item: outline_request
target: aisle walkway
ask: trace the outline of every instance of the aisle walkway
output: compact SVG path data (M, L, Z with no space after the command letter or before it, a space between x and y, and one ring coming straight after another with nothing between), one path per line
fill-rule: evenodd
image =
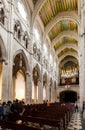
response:
M74 113L71 118L71 122L70 120L68 127L67 128L67 130L85 130L85 129L83 129L82 121L83 121L80 113Z

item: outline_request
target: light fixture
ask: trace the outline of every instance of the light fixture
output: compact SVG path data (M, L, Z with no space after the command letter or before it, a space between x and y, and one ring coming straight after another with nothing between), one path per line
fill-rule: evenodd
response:
M70 85L65 85L66 90L67 89L70 88Z

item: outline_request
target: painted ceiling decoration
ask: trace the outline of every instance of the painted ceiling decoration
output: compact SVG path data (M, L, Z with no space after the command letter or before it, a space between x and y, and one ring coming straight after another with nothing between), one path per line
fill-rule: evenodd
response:
M78 49L78 44L79 44L76 37L78 37L78 34L79 30L78 32L79 27L78 23L75 21L79 20L79 19L78 13L79 15L78 8L78 0L43 0L44 2L40 8L38 13L41 20L45 28L45 32L46 30L47 32L46 36L48 36L51 42L51 45L53 45L54 49L57 53L56 52L57 57L61 59L61 55L62 56L68 53L69 52L75 52L72 54L76 53L78 56L78 51L75 50L76 46ZM73 14L74 17L72 18L70 14L69 17L64 16L64 18L62 15L62 19L56 19L56 20L54 19L58 16L60 16L63 14L61 13L66 13L67 15L72 12L73 12L74 16ZM37 3L41 0L32 0L35 7L36 4L37 6L36 2ZM65 47L67 45L69 45L65 48L66 47L62 48L62 47L65 43ZM55 20L53 24L53 27L52 24L53 20ZM75 15L78 16L78 17L75 17ZM69 36L67 34L68 32ZM67 47L69 46L70 44L70 47ZM49 27L50 29L47 28ZM59 40L54 40L57 39ZM64 37L63 35L64 33ZM75 33L75 37L74 35ZM67 58L69 58L68 56ZM62 37L59 37L60 36ZM52 44L53 43L55 44ZM64 50L61 50L62 49Z
M62 60L60 65L62 65L64 61L69 60L67 59L72 59L70 60L75 59L72 61L76 61L74 62L78 64L78 62L76 58L72 56L68 55L70 56L67 56L63 59Z
M63 54L64 56L64 53L70 52L77 53L77 51L75 49L71 48L65 48L65 49L61 51L58 55L59 59Z
M63 65L69 61L71 61L78 65L78 62L76 58L72 56L69 55L67 56L63 59L61 61L59 66L61 67L65 66Z
M78 5L77 0L46 0L45 4L43 5L39 13L40 17L44 24L45 27L59 12L68 11L73 11L71 10L77 11L78 7Z
M57 23L56 23L49 33L49 35L48 33L50 40L51 38L51 42L55 37L59 36L57 35L63 31L73 31L78 32L78 27L76 23L72 20L69 20L65 19L61 21Z
M64 44L69 44L67 43L72 44L78 45L78 43L75 39L68 37L63 37L63 38L59 40L60 41L56 43L54 47L54 48L56 52L59 48L60 47Z

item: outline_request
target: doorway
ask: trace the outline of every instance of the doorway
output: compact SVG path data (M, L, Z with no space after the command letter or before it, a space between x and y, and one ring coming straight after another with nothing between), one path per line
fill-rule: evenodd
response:
M77 101L77 92L71 91L64 91L60 93L60 102L69 103L75 103L73 102Z

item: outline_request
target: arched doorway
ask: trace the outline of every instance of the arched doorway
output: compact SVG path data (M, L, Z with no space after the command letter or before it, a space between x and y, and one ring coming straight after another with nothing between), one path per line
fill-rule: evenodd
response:
M13 99L15 99L15 98L20 100L25 99L26 87L26 67L25 60L22 53L20 53L16 55L14 59L13 72Z
M36 65L33 70L33 77L32 90L32 98L33 102L37 102L39 97L37 96L39 95L38 91L39 89L38 82L40 78L40 70L38 65Z
M77 102L77 92L73 91L69 90L71 91L64 91L60 93L60 102L69 103L69 102L74 103L76 100Z

